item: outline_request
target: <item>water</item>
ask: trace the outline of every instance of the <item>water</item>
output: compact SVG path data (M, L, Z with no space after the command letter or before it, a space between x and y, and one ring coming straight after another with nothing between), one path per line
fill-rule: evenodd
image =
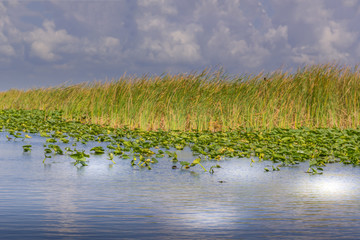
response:
M275 239L353 239L360 238L360 206L360 169L351 166L333 165L326 167L323 175L309 175L304 173L308 167L307 163L295 167L283 168L278 172L264 173L264 167L272 168L269 162L255 163L251 168L249 159L234 159L221 162L222 169L215 169L215 174L204 173L201 167L197 166L190 171L173 170L171 161L165 159L153 166L153 170L142 169L138 170L130 166L130 160L114 159L117 163L113 164L103 156L91 156L89 166L80 168L74 167L70 157L60 156L49 159L43 164L43 139L35 136L30 142L34 147L30 154L22 152L22 146L28 142L8 142L2 133L0 137L0 239L135 239ZM179 159L190 161L194 159L189 152L184 152ZM214 163L208 162L203 164L208 170Z

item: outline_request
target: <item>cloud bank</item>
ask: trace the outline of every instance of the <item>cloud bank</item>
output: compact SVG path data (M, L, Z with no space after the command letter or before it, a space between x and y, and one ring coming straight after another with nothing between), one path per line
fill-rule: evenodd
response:
M341 64L357 65L360 54L360 48L358 23L360 19L360 1L354 0L339 1L333 0L274 0L264 1L242 0L189 0L177 1L173 0L103 1L0 1L0 65L2 90L13 87L22 88L56 85L66 81L76 82L118 77L125 73L142 75L146 73L155 74L200 71L207 67L222 66L227 73L236 74L275 70L280 67L295 68L302 65L335 61Z

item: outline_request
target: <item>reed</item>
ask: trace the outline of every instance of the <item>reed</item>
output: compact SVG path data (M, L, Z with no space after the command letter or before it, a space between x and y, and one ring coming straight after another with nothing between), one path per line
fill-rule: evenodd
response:
M256 75L247 75L229 76L220 70L214 72L206 70L200 73L154 76L131 77L124 76L119 79L105 82L95 82L66 86L25 90L12 89L8 91L0 93L0 109L20 109L63 110L65 118L87 123L93 123L115 127L139 128L145 130L155 129L174 130L207 130L216 131L233 129L241 127L262 128L297 128L303 126L314 128L325 127L354 128L360 125L360 72L358 67L341 66L334 64L319 64L302 67L293 72L279 70L273 73L260 73Z

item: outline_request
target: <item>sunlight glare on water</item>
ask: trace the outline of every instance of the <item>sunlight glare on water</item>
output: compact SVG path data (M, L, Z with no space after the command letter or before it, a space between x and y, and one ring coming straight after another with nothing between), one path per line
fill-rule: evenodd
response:
M343 177L335 177L331 176L333 177L327 177L321 178L314 182L314 188L321 194L339 195L345 195L352 194L353 192L354 184L346 180L346 177L342 176Z

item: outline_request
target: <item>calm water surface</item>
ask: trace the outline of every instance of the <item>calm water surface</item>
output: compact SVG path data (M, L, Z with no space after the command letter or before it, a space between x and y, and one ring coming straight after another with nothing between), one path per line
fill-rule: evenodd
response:
M46 164L42 164L44 139L35 136L29 143L34 147L30 154L22 152L22 147L27 141L7 142L5 135L1 132L0 141L0 239L7 239L200 239L342 239L360 239L360 169L351 166L333 165L326 167L323 175L313 176L304 173L308 167L307 163L295 167L283 168L278 172L264 173L264 167L272 167L269 162L256 163L250 166L250 159L234 159L221 162L222 169L215 169L215 174L204 173L198 165L191 171L171 170L172 163L166 159L160 159L159 163L153 166L153 170L137 170L130 166L130 160L115 159L117 163L113 164L103 156L91 156L89 166L80 168L74 167L69 156L58 156L46 160ZM179 155L179 159L191 161L195 158L186 151ZM214 162L205 162L204 166L208 169ZM87 151L93 146L88 144Z

